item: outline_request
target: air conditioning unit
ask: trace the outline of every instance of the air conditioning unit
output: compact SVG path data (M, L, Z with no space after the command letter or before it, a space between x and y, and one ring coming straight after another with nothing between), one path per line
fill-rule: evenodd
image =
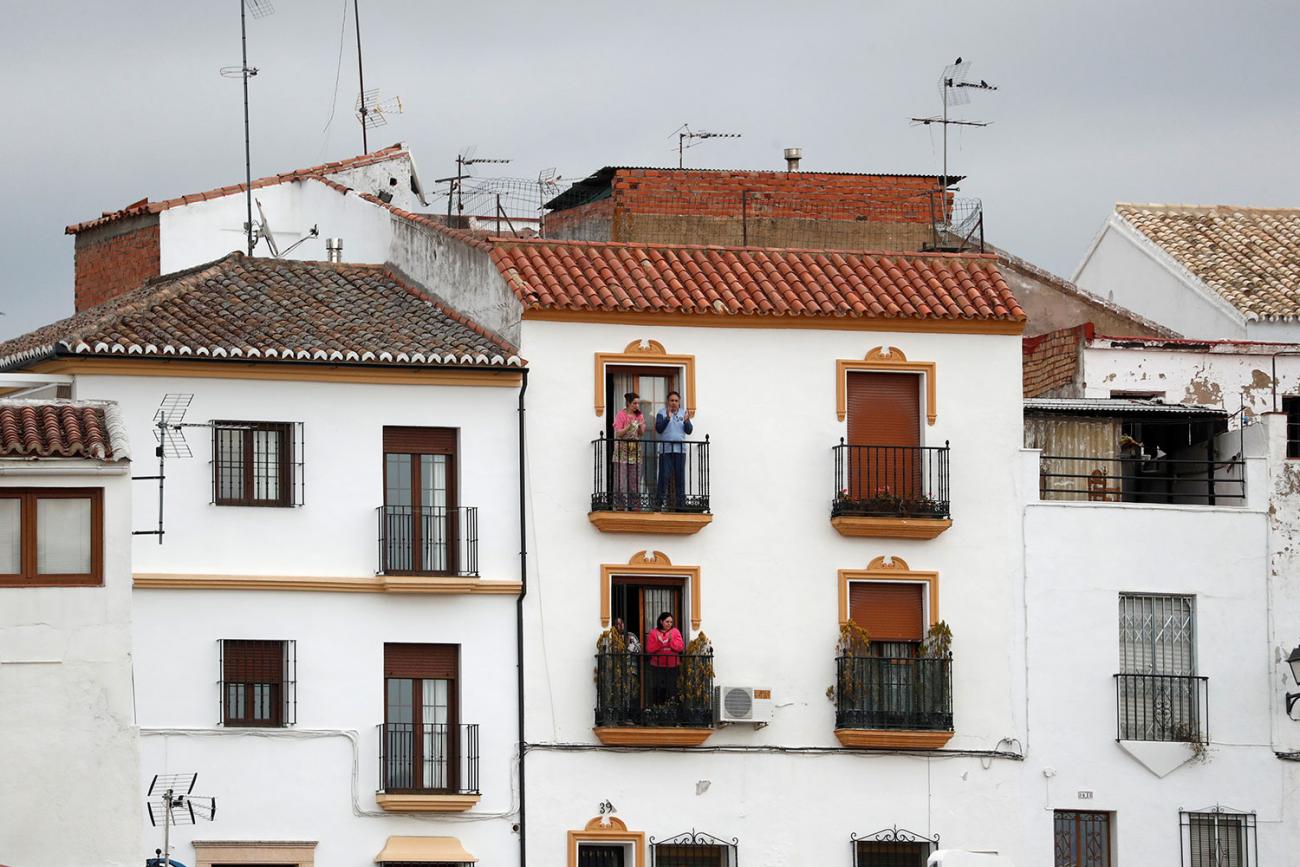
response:
M715 690L716 721L720 723L747 723L762 725L770 723L773 717L773 705L770 689L736 686L717 686Z

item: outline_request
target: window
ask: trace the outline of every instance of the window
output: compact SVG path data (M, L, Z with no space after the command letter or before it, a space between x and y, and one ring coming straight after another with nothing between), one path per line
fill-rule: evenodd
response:
M938 837L930 838L908 830L895 827L882 830L862 838L851 836L854 849L854 867L925 867L930 854L937 848Z
M70 488L42 488L32 489L4 488L0 491L0 586L81 585L98 585L103 583L103 534L102 489Z
M301 424L236 421L215 421L213 425L213 503L223 506L253 506L286 507L300 504L301 484L300 476Z
M223 640L219 642L221 682L222 724L233 727L279 727L296 723L296 642L291 640Z
M1112 867L1111 814L1102 812L1058 811L1054 811L1054 867Z
M737 843L735 839L729 842L705 833L692 831L663 841L657 841L651 837L651 867L737 867Z
M1253 867L1258 863L1255 834L1256 814L1235 811L1217 806L1200 812L1180 812L1182 859L1183 867Z
M612 617L623 621L626 629L635 633L639 641L643 644L649 631L655 627L659 614L666 612L672 615L684 638L689 640L689 621L683 609L685 578L620 577L615 575L612 579Z
M1190 741L1203 739L1205 679L1196 676L1194 629L1194 596L1121 594L1119 601L1120 672L1117 676L1119 715L1119 738L1123 740Z
M477 779L462 779L462 757L470 744L461 741L476 736L477 728L463 733L458 723L458 646L447 644L406 644L388 643L384 645L385 717L383 736L383 784L385 792L477 791Z
M1286 457L1290 459L1300 458L1300 396L1283 396L1282 401L1282 406L1287 418L1287 446Z
M457 509L457 430L448 428L385 427L383 433L384 469L384 502L381 524L381 571L390 574L477 574L476 549L476 512L473 508Z

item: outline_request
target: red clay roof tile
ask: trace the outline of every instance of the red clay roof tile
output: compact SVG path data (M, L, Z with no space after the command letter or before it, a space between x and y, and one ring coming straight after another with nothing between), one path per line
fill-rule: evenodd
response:
M60 402L9 400L0 402L0 457L58 457L106 460L113 458L113 447L103 406Z

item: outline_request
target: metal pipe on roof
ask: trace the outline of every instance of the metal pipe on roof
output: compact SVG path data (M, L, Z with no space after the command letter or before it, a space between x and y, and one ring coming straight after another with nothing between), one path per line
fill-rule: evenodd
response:
M787 171L792 172L799 171L800 162L802 157L802 147L789 147L784 149L783 155L787 163Z

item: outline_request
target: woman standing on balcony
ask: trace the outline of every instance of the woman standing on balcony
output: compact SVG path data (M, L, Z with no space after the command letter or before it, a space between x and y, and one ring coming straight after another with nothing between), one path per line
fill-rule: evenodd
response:
M614 509L639 510L640 489L641 439L645 431L645 419L640 408L639 397L634 391L625 395L626 406L615 415L614 432L615 439L613 460L614 482Z
M662 612L657 619L656 627L648 632L646 638L646 651L650 658L650 682L651 704L655 705L664 704L676 697L678 672L680 658L685 646L681 633L674 627L674 619L669 612Z

